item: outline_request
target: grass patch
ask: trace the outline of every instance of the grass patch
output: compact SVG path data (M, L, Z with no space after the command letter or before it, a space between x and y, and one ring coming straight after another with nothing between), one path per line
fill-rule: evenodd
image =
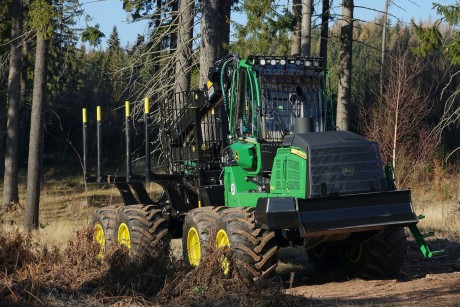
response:
M426 218L420 221L419 226L423 231L435 231L437 237L445 238L456 241L460 241L460 208L458 204L458 188L460 177L451 175L447 175L443 178L431 182L421 183L411 186L413 203L416 214L423 214Z

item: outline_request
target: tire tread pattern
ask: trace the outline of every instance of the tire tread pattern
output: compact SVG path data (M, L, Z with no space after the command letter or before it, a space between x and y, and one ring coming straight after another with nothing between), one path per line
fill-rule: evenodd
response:
M102 229L104 233L105 244L106 244L105 248L112 244L114 240L114 236L115 221L119 207L113 206L108 206L97 209L93 215L91 224L93 228L98 224L101 225Z
M407 248L407 238L403 228L385 230L380 234L363 244L363 250L362 261L358 261L357 266L353 268L357 276L366 279L386 279L396 277L400 272L401 267Z
M167 253L169 251L170 243L170 239L168 235L168 221L162 216L162 210L157 208L153 205L142 205L131 205L123 207L119 210L116 220L116 230L123 222L127 225L130 233L131 249L133 258L146 256L147 255L159 255Z
M195 227L198 233L200 241L201 259L205 256L209 248L214 248L213 242L208 241L213 238L212 237L214 233L217 228L216 224L219 217L219 212L222 207L215 207L208 206L204 207L201 207L190 210L187 214L184 221L183 230L182 246L183 248L183 258L185 263L190 264L190 261L188 257L187 242L188 231L191 227Z
M243 280L252 281L262 278L266 278L273 274L277 265L277 257L278 247L276 243L275 232L268 230L260 229L256 224L253 212L254 208L227 208L220 211L219 227L227 232L230 242L230 248L236 261L236 266L240 276Z

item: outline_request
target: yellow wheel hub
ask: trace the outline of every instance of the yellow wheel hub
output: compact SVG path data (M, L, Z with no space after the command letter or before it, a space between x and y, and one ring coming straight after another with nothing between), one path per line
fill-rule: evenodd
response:
M100 246L100 250L98 254L98 257L102 259L105 253L105 235L102 227L100 224L96 224L94 228L93 238L95 242L97 242Z
M217 234L216 238L217 248L222 249L224 249L224 253L228 251L230 247L230 242L227 234L224 229L220 229ZM224 274L226 275L229 273L230 269L230 262L228 258L224 256L222 256L219 260Z
M198 266L200 262L201 258L201 249L199 236L198 232L195 227L191 227L188 232L187 237L187 253L190 264L194 266Z
M119 226L118 231L117 239L120 244L125 246L129 249L127 250L131 249L130 234L128 227L125 223L123 223Z

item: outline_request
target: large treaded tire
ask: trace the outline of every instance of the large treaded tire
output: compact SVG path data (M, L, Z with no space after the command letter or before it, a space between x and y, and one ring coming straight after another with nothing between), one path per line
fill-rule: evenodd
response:
M170 238L168 234L168 222L163 216L161 210L152 205L130 205L121 208L118 212L115 224L115 234L117 241L121 244L127 244L120 241L120 228L123 224L129 231L130 248L129 249L130 255L133 260L141 260L148 256L168 255L170 246Z
M108 249L112 244L114 240L114 233L115 221L117 213L118 207L110 206L97 209L93 215L92 219L91 226L94 232L94 240L101 245L100 253L100 257L103 257ZM101 238L96 238L97 234L102 235ZM102 233L98 233L98 230L102 230ZM101 241L102 238L103 243Z
M219 207L201 207L189 211L186 216L184 222L182 239L183 257L185 264L197 266L210 249L214 249L215 247L213 237L214 233L217 228L216 223L219 217L218 210L219 212ZM188 247L189 246L188 242L190 239L190 232L196 231L199 238L198 245L199 243L199 252L200 256L196 259L190 259L190 255Z
M387 279L397 277L400 272L401 267L407 248L407 238L403 228L388 229L361 245L361 248L356 247L353 249L345 249L343 255L346 270L348 275L352 277L356 277L366 279Z
M309 250L306 250L308 257L309 262L317 273L334 273L339 274L344 272L344 264L341 258L341 246L333 245L328 245L327 243L323 243Z
M255 208L226 208L220 212L220 217L217 224L219 231L223 229L229 238L230 251L232 255L235 267L240 278L244 281L248 282L256 281L257 279L270 277L275 271L277 264L277 256L278 248L274 231L266 230L257 227L255 221L253 212Z

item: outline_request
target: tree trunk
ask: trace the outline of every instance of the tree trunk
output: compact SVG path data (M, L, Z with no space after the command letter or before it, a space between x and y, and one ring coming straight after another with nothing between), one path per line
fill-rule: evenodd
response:
M348 130L349 126L348 109L351 102L351 80L352 58L353 21L353 14L354 4L353 0L343 0L342 6L343 26L341 27L340 42L339 69L339 82L338 87L337 110L337 125L340 130Z
M301 33L302 9L301 0L293 0L292 9L292 11L294 19L294 23L293 30L291 38L291 55L297 55L297 56L301 54Z
M42 173L43 142L44 136L44 122L45 98L47 79L47 68L46 64L47 54L47 43L41 34L37 34L37 41L34 74L33 99L32 104L31 123L28 161L27 184L26 207L24 221L24 230L27 231L38 228L38 220L40 191L40 185Z
M22 45L22 55L21 78L21 90L20 99L21 101L20 106L19 139L19 151L21 154L20 163L25 162L25 155L27 148L28 133L27 128L27 109L26 98L28 94L28 90L27 85L28 77L27 77L29 61L28 62L29 50L29 41L28 43L29 36L24 34ZM24 26L23 33L27 32L26 24Z
M153 50L154 66L153 64L154 73L158 73L160 69L160 64L159 64L161 56L160 57L161 49L161 43L157 43L154 47ZM161 22L161 18L162 2L161 0L157 0L156 3L156 8L155 21L154 23L155 27L155 31L160 31L157 29L159 29ZM155 39L155 37L154 37L150 39Z
M178 35L177 31L179 21L177 18L179 7L179 2L183 2L178 0L174 0L171 4L172 15L172 19L173 19L171 32L170 37L170 54L174 52L176 50L178 41Z
M226 46L229 42L230 32L230 16L231 0L203 0L202 5L201 34L200 57L200 82L199 86L203 86L208 80L208 76L209 68L213 66L215 62L226 54Z
M200 54L200 74L199 87L204 86L208 79L209 68L213 66L218 57L218 32L217 28L219 23L218 16L218 0L203 0L202 3L201 35Z
M0 91L0 178L3 178L4 174L5 158L5 145L6 135L7 119L6 112L7 114L6 95L6 89L4 92L3 88L6 88L6 83L5 85L2 81L0 84L0 88L2 88ZM1 78L0 80L3 80L3 76L0 76Z
M329 26L330 10L329 1L331 0L323 0L322 3L322 19L321 28L320 49L320 55L323 59L323 66L326 70L327 68L327 52L328 38Z
M176 82L175 91L178 92L191 90L190 89L191 67L192 53L193 29L194 13L194 0L184 0L180 1L178 38L177 51L177 58L175 70L176 78L175 77Z
M7 78L7 69L1 69L0 72L0 180L2 180L4 175L5 157L5 143L6 139L7 117L7 84L5 81ZM8 46L0 46L0 50L2 58L7 52ZM1 209L1 202L0 207Z
M19 203L18 188L18 152L19 130L20 90L21 60L22 54L21 46L22 18L22 8L20 0L13 0L11 13L12 21L11 38L12 36L9 74L8 83L8 110L7 129L5 153L5 162L4 185L2 210L6 210L13 203Z
M398 130L398 126L399 106L399 98L396 103L396 108L395 112L394 125L393 129L394 129L393 139L392 158L392 166L395 171L396 167L396 152L397 146Z
M303 0L302 8L302 12L301 35L301 55L304 56L310 56L311 54L311 21L313 5L313 0Z
M218 48L218 59L225 57L228 53L228 46L230 42L230 23L231 7L233 0L218 0L219 23L218 32L219 37Z

